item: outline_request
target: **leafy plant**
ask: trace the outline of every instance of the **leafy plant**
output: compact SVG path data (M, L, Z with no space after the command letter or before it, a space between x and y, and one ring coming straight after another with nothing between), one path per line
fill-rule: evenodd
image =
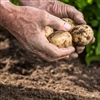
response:
M76 7L78 10L82 12L88 25L90 25L93 29L95 36L95 43L91 44L86 46L86 55L85 60L88 66L91 62L92 61L100 61L100 0L59 0L65 3L69 4Z

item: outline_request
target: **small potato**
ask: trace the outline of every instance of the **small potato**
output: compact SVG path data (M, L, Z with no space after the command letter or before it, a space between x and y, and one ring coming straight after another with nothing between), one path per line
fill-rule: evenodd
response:
M55 45L60 48L65 48L72 45L72 37L70 33L68 32L57 31L55 32L48 37L49 42Z
M90 43L92 40L94 36L94 35L93 31L91 27L87 25L78 25L74 27L71 32L73 43L73 44L81 46L84 46Z
M62 18L62 20L63 20L71 25L72 29L77 25L72 19L68 18Z
M55 31L52 30L54 29L48 26L46 26L45 29L46 33L45 36L47 37Z

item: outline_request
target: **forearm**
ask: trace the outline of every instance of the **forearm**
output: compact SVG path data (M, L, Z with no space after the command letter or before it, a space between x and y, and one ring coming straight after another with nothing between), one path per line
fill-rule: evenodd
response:
M0 0L0 25L1 25L6 28L10 28L9 27L11 23L10 23L13 19L14 21L14 9L15 9L13 4L9 2L11 1L7 0Z

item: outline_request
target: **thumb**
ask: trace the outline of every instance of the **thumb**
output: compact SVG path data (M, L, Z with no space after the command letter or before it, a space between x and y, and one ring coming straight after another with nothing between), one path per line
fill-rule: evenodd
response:
M71 25L59 18L50 14L49 13L47 25L52 27L53 28L57 30L69 31L71 29Z

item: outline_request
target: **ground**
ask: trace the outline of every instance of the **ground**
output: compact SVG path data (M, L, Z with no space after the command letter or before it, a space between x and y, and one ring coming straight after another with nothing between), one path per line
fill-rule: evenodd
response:
M26 50L24 48L9 32L5 30L1 30L0 33L0 100L100 100L100 62L94 62L88 67L87 68L86 64L81 60L84 59L80 54L80 57L74 60L62 60L50 63L50 62L45 61L36 55L30 53Z

